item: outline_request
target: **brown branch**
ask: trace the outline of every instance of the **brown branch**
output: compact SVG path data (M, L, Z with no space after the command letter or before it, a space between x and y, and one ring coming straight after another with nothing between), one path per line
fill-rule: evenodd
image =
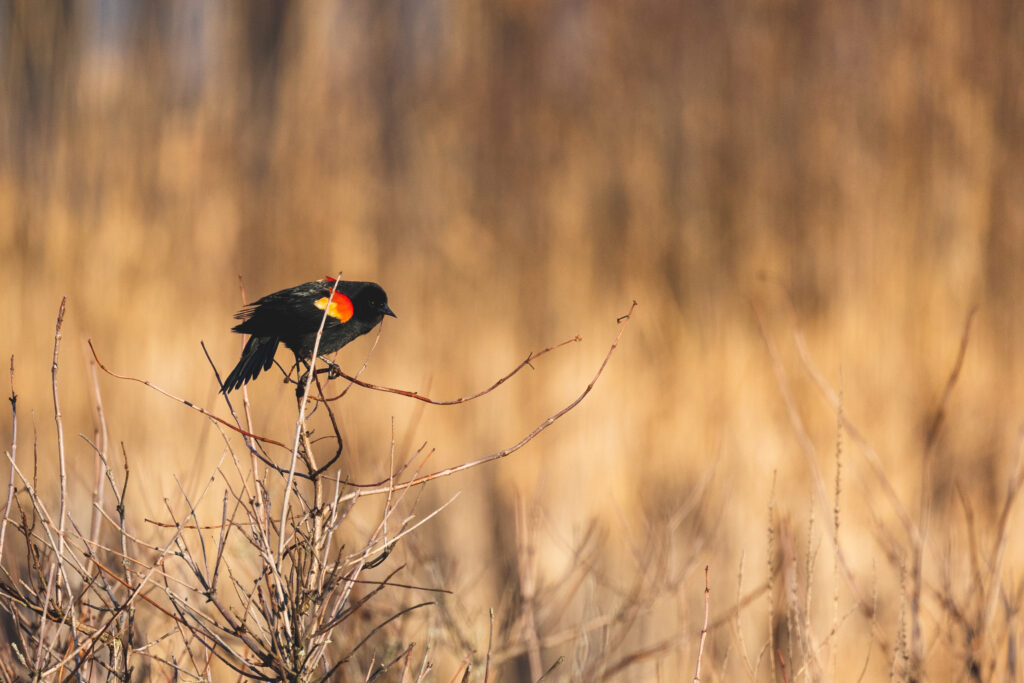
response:
M18 429L17 424L17 396L14 383L15 376L14 369L14 355L10 359L10 374L11 394L9 398L12 412L12 422L11 447L8 455L12 464L9 475L9 480L7 490L7 497L4 509L2 521L0 521L0 566L2 566L8 522L15 491L15 477Z
M339 660L335 667L350 660L353 655L376 633L381 629L396 619L422 607L434 605L436 603L430 602L423 602L400 610L376 626L345 656Z
M433 405L442 406L461 404L481 397L491 392L518 373L525 367L532 367L532 361L550 352L572 343L582 341L582 336L578 335L572 338L539 351L530 353L524 360L511 371L496 381L489 387L474 394L449 400L434 400L415 391L404 390L374 384L360 380L343 372L335 366L331 368L322 368L316 371L317 374L327 372L341 377L358 386L372 390L401 395ZM314 400L330 402L340 399L347 389L340 394L330 398L320 399L314 397ZM629 318L628 314L623 318Z
M940 429L945 419L947 406L953 390L959 378L967 350L972 322L978 310L978 306L974 306L968 313L964 326L956 359L952 370L948 378L936 413L927 433L926 442L926 457L930 456L934 449Z
M107 368L100 360L90 338L87 342L97 364L107 374L118 379L138 382L181 404L186 406L244 436L266 443L278 446L290 451L288 446L276 440L251 433L213 414L201 407L185 399L179 397L146 380L116 373Z
M54 564L50 566L45 591L44 605L49 605L57 589L57 569L64 580L63 587L68 592L69 581L64 571L64 550L65 546L64 533L67 514L67 480L62 418L58 395L58 362L63 320L66 308L66 297L63 297L57 315L51 370L53 406L57 437L57 449L59 469L59 514L57 527L58 537L56 545L52 546L55 556ZM41 669L44 655L44 635L48 621L42 620L39 625L35 664L36 671ZM74 613L68 612L74 628Z
M414 392L371 384L350 376L335 368L334 372L350 382L368 389L406 396L433 405L456 405L473 400L489 393L505 382L541 356L571 343L582 341L582 337L578 335L573 338L532 353L514 369L499 379L486 389L475 394L445 401L434 400ZM291 448L279 441L247 431L187 400L177 396L146 380L113 372L101 362L90 338L87 342L97 365L107 374L118 379L138 382L177 402L186 406L242 435L264 443L272 444L290 451ZM372 488L385 486L388 479L370 484L360 484L343 480L344 484L361 488ZM288 469L280 467L258 453L254 453L265 465L286 474ZM344 393L337 396L325 398L310 395L309 399L318 402L330 402L338 400ZM620 324L629 319L636 305L635 301L627 314L617 319ZM315 472L313 476L322 472L338 458L334 458L326 465ZM312 476L296 472L296 476L308 479ZM329 372L329 369L319 369L315 373ZM517 451L522 443L513 448Z
M699 683L700 679L701 664L708 628L710 604L709 568L706 564L705 571L705 610L703 627L701 631L699 645L695 675L693 679L694 683Z
M485 660L483 683L489 683L490 664L492 651L493 628L494 622L494 612L493 608L489 608L489 625L488 642Z
M625 315L617 319L620 326L615 339L598 369L590 382L580 395L561 409L547 418L521 440L512 446L465 463L412 479L408 481L387 486L364 485L352 484L360 490L341 496L339 501L370 495L379 495L423 484L432 480L452 475L505 457L519 450L554 423L581 403L592 390L603 373L610 359L617 348L623 333L638 304L634 300L629 310Z

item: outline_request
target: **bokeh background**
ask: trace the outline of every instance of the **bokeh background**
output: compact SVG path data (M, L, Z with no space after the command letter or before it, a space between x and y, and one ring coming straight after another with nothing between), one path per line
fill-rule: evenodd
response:
M59 2L0 1L0 355L14 357L24 453L36 432L45 474L54 434L49 383L54 321L61 296L69 297L60 375L66 432L91 436L97 424L85 339L91 338L105 364L226 415L201 339L222 374L236 361L241 341L229 331L244 288L248 299L328 274L382 283L399 318L387 321L364 378L446 399L479 390L534 351L578 334L584 337L475 404L430 408L395 396L359 391L342 403L346 476L369 481L387 475L393 426L399 460L424 442L436 449L427 469L457 464L512 444L586 387L634 298L640 304L605 375L581 406L515 456L427 487L422 512L461 491L457 501L402 549L415 577L457 592L406 637L435 644L439 680L447 680L470 650L486 650L490 607L507 645L501 680L532 680L522 647L523 557L531 568L544 669L564 655L556 679L671 680L692 677L704 609L704 565L710 565L713 627L703 656L704 680L783 680L765 653L770 622L781 643L803 626L812 639L781 647L775 665L797 650L791 676L853 680L924 672L930 680L1017 676L1024 553L1019 509L1003 510L1017 458L1024 400L1024 9L1012 0L819 3L800 0L637 2L523 1L296 2L103 0ZM137 525L180 503L175 475L192 491L208 478L225 445L206 419L140 385L100 377L108 428L132 459ZM295 408L290 388L267 379L250 387L254 417L263 433L289 438ZM871 450L837 429L838 411L820 392L796 346L796 333ZM926 532L920 605L914 612L913 543L885 486ZM966 354L932 450L926 447L971 309L977 306ZM836 461L841 464L839 541L853 580L832 567ZM92 450L75 440L68 451L77 484L91 486ZM373 341L367 337L337 355L346 368L357 369ZM981 635L970 627L989 594L998 596ZM10 419L0 424L0 442L10 443Z

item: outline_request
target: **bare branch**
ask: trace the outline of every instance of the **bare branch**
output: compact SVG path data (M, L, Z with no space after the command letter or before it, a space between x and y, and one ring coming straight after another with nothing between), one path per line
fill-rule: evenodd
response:
M279 441L248 432L213 414L192 402L177 396L146 380L113 372L101 362L90 338L87 343L98 366L107 374L118 379L136 382L140 383L177 402L190 408L209 418L214 420L248 438L278 446L287 450L288 446Z
M550 352L576 342L582 342L582 337L578 335L575 337L536 352L532 352L518 365L511 371L497 380L488 388L473 394L449 400L435 400L416 392L372 384L348 375L336 368L330 369L325 368L317 371L318 373L332 372L358 386L377 391L401 395L433 405L440 406L456 405L468 402L481 397L493 391L527 366L532 367L533 361ZM330 398L313 400L336 401L342 397L347 389L340 394Z
M592 390L603 373L611 357L617 348L627 324L631 319L637 304L635 300L627 313L618 319L620 327L615 339L593 378L581 394L564 407L547 418L517 443L507 448L462 464L396 484L392 487L381 487L377 485L354 485L362 490L341 496L341 501L360 496L387 494L390 490L397 490L419 485L435 479L452 475L505 457L519 450L554 423L581 403Z
M700 679L701 664L708 627L710 607L709 566L705 566L705 602L704 621L700 636L697 660L696 671L693 680L694 683L699 683Z

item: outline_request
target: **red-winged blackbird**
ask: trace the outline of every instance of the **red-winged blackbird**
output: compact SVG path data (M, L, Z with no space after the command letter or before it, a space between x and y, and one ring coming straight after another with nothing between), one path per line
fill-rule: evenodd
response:
M333 297L329 302L334 278L310 282L270 294L239 311L235 318L244 321L232 328L234 332L250 334L239 361L224 381L221 391L227 393L238 388L272 366L279 343L283 343L295 354L297 362L310 362L315 340L326 308L327 315L318 349L320 355L332 353L377 326L386 314L397 318L388 305L387 295L378 284L370 282L338 281Z

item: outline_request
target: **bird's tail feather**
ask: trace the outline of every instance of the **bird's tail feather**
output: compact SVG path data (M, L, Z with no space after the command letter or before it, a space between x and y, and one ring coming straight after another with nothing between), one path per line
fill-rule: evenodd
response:
M235 389L239 388L245 383L258 377L261 371L268 369L272 366L279 341L276 337L253 337L249 338L245 346L240 359L234 368L224 381L221 392L226 394Z

